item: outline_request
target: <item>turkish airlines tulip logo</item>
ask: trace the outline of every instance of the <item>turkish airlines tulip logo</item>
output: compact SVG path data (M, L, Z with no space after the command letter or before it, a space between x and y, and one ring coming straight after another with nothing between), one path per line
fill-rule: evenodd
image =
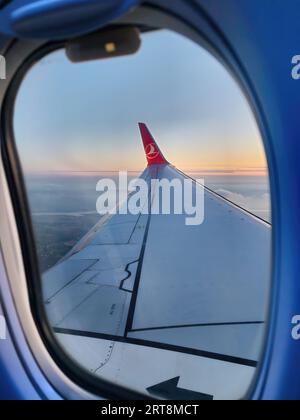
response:
M146 149L145 150L147 159L152 160L156 159L159 155L160 153L157 149L154 143L147 145Z

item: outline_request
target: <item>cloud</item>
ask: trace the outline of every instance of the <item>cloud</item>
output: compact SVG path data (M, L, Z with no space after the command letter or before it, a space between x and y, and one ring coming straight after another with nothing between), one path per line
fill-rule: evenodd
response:
M253 195L245 195L240 193L229 191L225 189L217 189L216 192L227 199L233 202L241 207L254 213L261 212L270 212L270 193L265 193Z

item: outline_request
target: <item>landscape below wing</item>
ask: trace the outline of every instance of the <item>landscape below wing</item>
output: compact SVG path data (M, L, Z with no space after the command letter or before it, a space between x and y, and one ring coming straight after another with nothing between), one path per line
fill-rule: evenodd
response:
M269 225L229 202L195 181L192 188L201 190L204 195L205 213L204 222L197 226L187 226L185 222L186 214L174 215L148 214L126 215L118 214L101 222L69 256L43 276L44 295L49 319L59 340L70 355L82 365L96 374L118 383L153 393L153 385L178 377L182 378L178 386L200 392L218 399L241 398L247 390L260 356L267 310L271 257L271 230ZM159 199L151 181L165 179L182 181L188 178L167 163L149 165L142 176L148 182L150 195L143 205L149 206Z

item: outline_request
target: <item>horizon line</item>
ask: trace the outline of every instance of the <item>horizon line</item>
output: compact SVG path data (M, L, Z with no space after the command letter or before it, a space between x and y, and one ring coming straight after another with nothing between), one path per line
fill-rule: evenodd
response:
M183 172L197 174L218 175L247 176L268 176L268 168L249 168L239 169L235 168L229 169L220 169L216 168L210 169L179 169ZM88 175L95 174L114 174L122 172L133 173L142 173L146 168L142 169L130 170L123 169L109 170L44 170L34 170L24 171L26 176L31 175L49 175L56 174L69 175L84 174Z

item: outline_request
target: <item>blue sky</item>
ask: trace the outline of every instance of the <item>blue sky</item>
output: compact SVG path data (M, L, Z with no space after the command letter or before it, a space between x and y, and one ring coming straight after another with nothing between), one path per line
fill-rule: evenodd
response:
M202 48L179 35L164 31L144 35L142 47L139 53L133 56L78 64L73 64L68 61L63 51L54 52L32 68L22 85L17 99L15 111L15 135L22 162L26 171L74 171L141 170L146 166L137 126L138 121L146 122L169 161L184 170L245 170L256 171L266 167L263 147L257 127L247 102L233 79L218 61Z

